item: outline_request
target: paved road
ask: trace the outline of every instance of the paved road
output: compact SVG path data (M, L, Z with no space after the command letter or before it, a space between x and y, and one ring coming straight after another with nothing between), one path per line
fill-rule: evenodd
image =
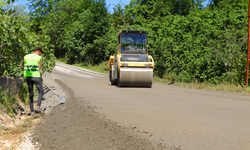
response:
M134 128L134 131L142 131L151 141L162 142L170 146L180 147L184 150L250 150L250 95L202 90L190 89L178 87L171 85L157 83L153 83L152 88L119 88L108 85L108 75L98 73L74 66L58 63L53 72L47 76L60 80L74 91L76 97L81 101L97 107L96 111L104 114L109 119L121 125Z

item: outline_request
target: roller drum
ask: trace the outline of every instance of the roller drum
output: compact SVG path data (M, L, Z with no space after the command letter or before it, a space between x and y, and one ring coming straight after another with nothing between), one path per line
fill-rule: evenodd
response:
M146 87L150 87L152 86L153 78L153 68L120 68L119 82L119 86L131 86Z

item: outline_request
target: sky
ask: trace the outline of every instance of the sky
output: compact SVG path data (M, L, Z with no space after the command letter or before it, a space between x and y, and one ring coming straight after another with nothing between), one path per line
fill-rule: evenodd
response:
M106 0L107 7L108 6L110 7L108 9L109 13L113 13L113 9L114 5L116 5L120 3L126 5L128 5L129 4L131 0L119 0L121 1L117 0ZM23 5L27 5L25 4L28 3L28 1L26 0L19 0L16 2L15 3ZM26 11L29 12L29 10L27 7Z

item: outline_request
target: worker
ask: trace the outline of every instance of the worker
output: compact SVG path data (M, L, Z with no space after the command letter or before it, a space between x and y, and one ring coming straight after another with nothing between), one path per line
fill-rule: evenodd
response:
M42 112L41 105L43 94L43 86L42 81L43 83L42 74L42 59L40 55L44 52L42 50L39 46L38 48L36 48L32 54L25 55L23 63L22 62L21 67L24 71L24 77L26 77L27 85L28 83L29 94L29 98L30 112L31 113L27 114L32 116L36 114L34 113L40 113ZM39 95L37 103L37 107L35 110L33 107L34 100L33 99L34 95L33 88L34 84L35 84L39 92Z

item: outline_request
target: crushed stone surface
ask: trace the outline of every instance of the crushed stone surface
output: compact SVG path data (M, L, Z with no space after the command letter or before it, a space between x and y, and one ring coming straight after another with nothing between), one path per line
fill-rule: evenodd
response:
M41 144L40 150L64 150L68 149L101 150L162 150L160 149L169 150L176 150L180 148L168 147L160 143L152 143L147 139L140 136L136 134L132 133L131 129L121 126L117 125L116 123L109 120L103 115L96 112L89 106L85 104L78 102L74 95L73 91L61 82L57 81L66 92L67 96L66 103L59 105L53 109L50 113L44 116L44 121L37 125L32 136L32 142Z
M29 133L27 134L22 136L23 140L21 144L17 147L17 150L39 150L39 143L32 143L31 133Z
M59 105L60 105L60 98L50 90L44 85L43 84L44 90L44 100L42 102L42 106L41 106L45 114L50 112L53 108ZM64 96L66 99L66 96L62 89L55 81L55 79L54 79L46 76L44 77L43 78L43 82L52 89L60 96Z
M45 114L49 114L56 106L60 105L60 101L59 97L43 85L44 87L44 94L41 106ZM22 142L17 148L17 150L38 150L40 146L41 145L37 142L33 142L32 144L32 132L29 132L29 133L22 136ZM60 96L65 96L65 98L66 98L65 94L60 86L55 81L55 79L48 77L44 76L43 79L44 83L51 88ZM36 105L35 104L37 103L34 103L34 109Z

